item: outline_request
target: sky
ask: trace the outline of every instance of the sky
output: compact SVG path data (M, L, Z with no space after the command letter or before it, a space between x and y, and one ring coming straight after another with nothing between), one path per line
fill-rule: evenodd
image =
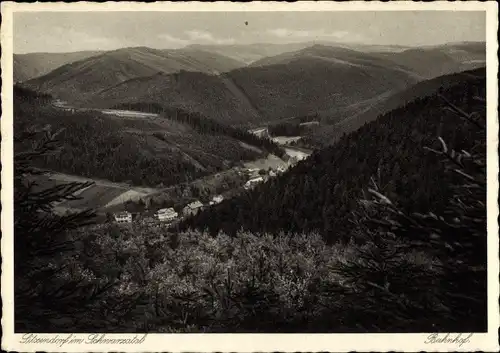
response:
M183 47L192 44L239 44L262 43L283 43L317 41L346 42L373 44L413 46L434 45L449 42L472 41L486 41L486 19L485 12L445 11L404 11L338 12L92 12L18 12L14 14L14 52L19 54L33 52L69 52L87 50L111 50L126 47L144 46L162 49Z

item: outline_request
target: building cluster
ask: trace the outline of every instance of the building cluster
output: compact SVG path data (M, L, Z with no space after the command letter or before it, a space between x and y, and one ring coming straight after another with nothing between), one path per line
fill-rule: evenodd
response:
M180 214L172 208L163 208L156 211L153 218L145 218L140 221L143 223L171 223L177 220L182 216L183 217L194 215L203 210L206 206L210 206L221 203L225 198L221 195L216 195L211 199L207 205L205 205L198 200L190 203L183 208L181 216ZM117 223L131 223L133 219L132 213L127 211L115 213L114 218Z
M270 178L275 177L279 174L284 173L289 165L285 166L279 166L275 169L270 168L269 170L255 168L253 169L247 169L246 172L248 179L244 186L245 189L247 190L251 189L260 183L265 182Z
M154 217L145 217L138 221L142 223L163 224L169 224L174 222L181 218L195 215L205 208L220 204L225 198L221 195L216 195L206 204L204 204L198 200L192 202L186 205L180 212L180 214L172 208L163 208L155 212ZM254 188L258 184L265 182L271 178L276 176L286 171L287 168L296 163L298 159L294 157L290 157L286 164L279 166L276 168L262 169L256 168L238 169L238 173L245 175L247 180L243 187L247 190ZM128 211L116 213L114 216L116 223L131 223L133 219L132 214Z

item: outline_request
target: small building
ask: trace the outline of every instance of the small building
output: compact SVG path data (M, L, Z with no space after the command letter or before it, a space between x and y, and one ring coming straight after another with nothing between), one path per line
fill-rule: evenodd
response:
M132 221L132 215L130 212L124 211L126 212L121 212L114 215L115 221L118 223L131 223Z
M201 211L203 207L203 204L199 201L197 200L189 204L183 208L183 214L187 216L190 215L194 215Z
M267 128L257 128L259 129L250 130L251 133L258 137L263 138L269 138L269 132Z
M264 181L265 180L261 177L256 177L258 178L251 179L247 181L245 185L244 184L245 189L248 189Z
M209 203L211 205L213 205L221 203L224 199L225 198L221 195L217 195L216 197L215 195Z
M172 221L176 219L178 217L178 213L172 208L165 208L157 211L156 215L159 221L166 222Z
M272 170L269 170L269 176L271 177L275 177L277 174L274 170L270 169Z

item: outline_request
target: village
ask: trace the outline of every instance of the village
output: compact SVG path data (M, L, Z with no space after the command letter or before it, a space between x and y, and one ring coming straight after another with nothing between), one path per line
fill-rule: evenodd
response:
M289 138L281 141L279 137L272 140L281 145L285 149L288 158L285 160L280 159L275 156L262 160L258 163L248 163L243 166L232 168L240 176L244 183L222 194L211 195L211 199L206 197L204 201L199 198L195 198L188 201L182 205L176 205L173 207L163 207L150 201L139 200L147 206L140 210L122 210L115 212L112 216L108 215L107 221L122 225L135 223L143 225L148 225L156 227L172 227L183 219L194 215L203 210L214 206L240 193L253 189L258 185L267 181L281 174L301 160L305 159L310 155L310 151L291 146L291 142L297 140ZM260 137L272 139L267 128L252 129L248 131Z
M146 225L157 227L171 227L182 220L203 210L214 206L240 193L253 189L258 185L266 182L284 172L301 160L305 159L311 154L309 150L296 146L295 142L301 139L301 136L271 136L268 127L247 130L251 133L261 138L269 139L282 146L286 153L286 158L283 159L273 155L254 161L246 162L227 171L228 173L235 172L237 176L230 178L237 179L236 185L232 185L229 190L212 191L203 195L194 195L187 190L192 190L190 186L184 188L180 195L173 195L164 189L157 192L153 190L138 190L138 188L120 194L99 208L102 222L111 222L121 225L131 224ZM98 109L101 113L133 118L156 117L158 114L124 110L106 109ZM64 101L56 100L53 104L58 108L73 113L90 109L78 108L67 105ZM62 205L61 212L65 212L73 205ZM139 204L143 207L126 207L127 203ZM202 178L197 181L202 185L206 182ZM223 173L213 175L217 180Z
M189 202L181 208L168 207L164 208L154 209L155 207L150 205L146 206L144 210L136 212L125 210L114 213L112 221L118 224L129 224L134 223L159 227L170 227L187 217L192 216L205 209L219 204L229 197L233 196L241 192L255 188L259 184L267 182L271 178L278 176L297 163L301 159L296 157L290 157L286 164L277 166L275 168L269 167L268 169L262 168L237 168L237 173L243 176L246 181L243 185L235 190L221 194L214 195L208 200L205 203L198 199ZM112 220L108 219L108 222Z

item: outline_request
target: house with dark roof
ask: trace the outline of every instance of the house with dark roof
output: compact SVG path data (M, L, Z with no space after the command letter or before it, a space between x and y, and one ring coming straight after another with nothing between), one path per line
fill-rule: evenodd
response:
M203 209L203 204L198 200L195 201L189 204L183 208L183 213L185 216L192 215L196 214Z

